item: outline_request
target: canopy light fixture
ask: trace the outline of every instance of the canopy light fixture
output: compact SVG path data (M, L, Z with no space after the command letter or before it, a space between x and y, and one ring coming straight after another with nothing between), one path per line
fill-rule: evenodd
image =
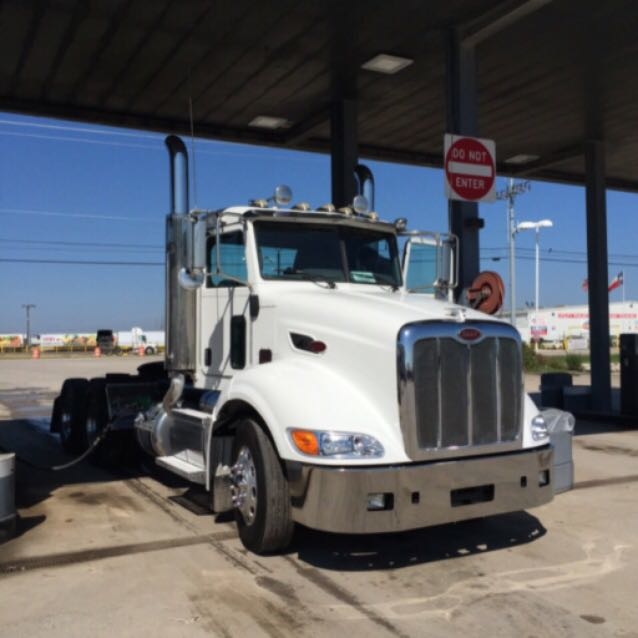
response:
M518 154L504 160L504 164L516 165L520 165L535 161L539 159L539 155L527 154Z
M248 125L252 127L270 129L274 130L275 129L284 128L288 127L290 123L287 119L279 117L271 116L261 115L254 118Z
M361 68L367 70L387 74L394 74L414 63L414 60L383 53L382 53L375 56L366 62L362 64Z

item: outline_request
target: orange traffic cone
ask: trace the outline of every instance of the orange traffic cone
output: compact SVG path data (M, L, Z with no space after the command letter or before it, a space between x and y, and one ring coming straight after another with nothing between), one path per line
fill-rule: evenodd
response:
M140 346L138 349L138 354L141 358L142 357L145 355L145 351L144 346Z
M94 350L94 356L96 357L100 357L101 355L101 350L100 348L96 346Z
M40 357L40 349L36 347L32 349L32 359L39 359Z

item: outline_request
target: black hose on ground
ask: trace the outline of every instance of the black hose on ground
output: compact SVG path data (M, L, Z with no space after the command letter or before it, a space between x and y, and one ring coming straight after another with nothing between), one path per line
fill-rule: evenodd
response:
M59 471L67 469L77 464L78 464L90 455L104 439L111 428L110 424L107 425L98 435L88 448L78 457L66 463L53 466L42 466L32 462L16 454L16 458L21 462L34 469L45 471Z

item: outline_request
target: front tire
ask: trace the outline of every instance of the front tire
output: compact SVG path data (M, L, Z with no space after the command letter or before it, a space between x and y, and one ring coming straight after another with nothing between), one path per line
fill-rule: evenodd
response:
M272 553L284 550L290 543L294 530L294 523L291 516L288 485L278 457L271 441L264 431L254 420L247 418L238 424L233 446L233 498L235 505L235 514L239 536L245 547L258 554Z

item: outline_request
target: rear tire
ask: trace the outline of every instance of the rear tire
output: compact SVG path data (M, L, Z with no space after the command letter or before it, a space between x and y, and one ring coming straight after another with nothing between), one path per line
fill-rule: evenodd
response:
M241 502L234 508L239 536L245 547L258 554L271 553L282 551L290 544L294 531L294 523L291 518L289 488L279 459L271 441L264 431L254 420L247 418L239 422L233 444L233 456L235 476L233 490Z
M89 382L85 379L72 378L65 381L58 401L59 417L58 421L61 445L68 453L77 454L85 450L84 430L86 417Z
M50 424L50 432L55 433L60 433L61 405L61 397L59 396L55 398L53 403L51 419Z

